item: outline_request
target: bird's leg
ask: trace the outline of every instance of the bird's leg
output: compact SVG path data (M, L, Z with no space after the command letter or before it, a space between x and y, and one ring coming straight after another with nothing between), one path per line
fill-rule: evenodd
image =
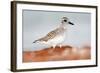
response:
M49 51L50 55L55 49L56 45L51 46L54 47Z
M63 46L59 45L60 48Z
M53 47L52 52L53 52L56 46L56 45L51 46Z
M62 44L59 44L59 47L62 48Z
M56 45L51 46L53 47L54 50L56 46Z

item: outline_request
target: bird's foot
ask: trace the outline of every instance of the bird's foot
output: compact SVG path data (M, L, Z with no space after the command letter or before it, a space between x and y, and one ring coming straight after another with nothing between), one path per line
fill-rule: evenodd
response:
M54 51L56 46L52 46L52 48L47 52L50 54L52 54Z
M55 45L51 46L53 47L53 49L57 46Z

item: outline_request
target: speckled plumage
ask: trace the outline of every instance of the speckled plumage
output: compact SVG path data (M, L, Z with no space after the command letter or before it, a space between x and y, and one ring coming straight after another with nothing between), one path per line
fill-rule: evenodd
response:
M61 35L61 33L64 33L65 29L63 28L58 28L50 32L45 36L33 42L39 41L43 41L47 42L49 40L55 38L57 35Z
M57 28L56 29L51 31L52 32L47 33L47 35L39 39L34 41L33 43L39 42L40 43L47 44L53 46L55 48L56 45L60 44L64 41L66 33L65 35L65 33L67 25L66 27L67 24L72 24L72 25L74 24L68 21L70 20L66 17L63 17L61 23L61 25Z

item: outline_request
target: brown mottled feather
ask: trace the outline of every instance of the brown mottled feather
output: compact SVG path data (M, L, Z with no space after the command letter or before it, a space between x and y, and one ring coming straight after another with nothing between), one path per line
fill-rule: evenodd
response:
M45 41L46 42L50 39L52 39L56 36L58 36L56 35L60 33L65 30L62 28L58 28L50 32L44 37L37 40L35 41Z

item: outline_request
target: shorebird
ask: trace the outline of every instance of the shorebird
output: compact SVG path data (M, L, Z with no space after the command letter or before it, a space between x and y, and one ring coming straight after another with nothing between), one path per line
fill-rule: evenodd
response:
M46 34L45 36L34 41L33 43L40 43L50 45L54 48L58 45L59 45L60 49L62 47L62 43L65 39L65 35L67 35L65 33L67 29L67 25L69 24L74 25L72 22L71 23L67 17L62 17L61 20L61 24L59 25L60 26Z

